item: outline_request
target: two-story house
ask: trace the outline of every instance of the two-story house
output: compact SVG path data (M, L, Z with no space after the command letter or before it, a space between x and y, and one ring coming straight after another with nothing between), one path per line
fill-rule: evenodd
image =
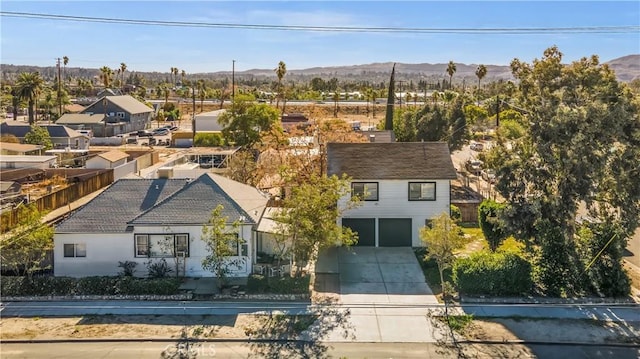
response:
M328 175L340 175L347 174L351 179L351 196L357 196L361 201L360 205L344 212L342 217L337 220L343 225L359 233L358 245L386 247L405 246L417 247L423 245L419 237L420 228L428 225L431 219L444 212L450 213L450 181L456 178L456 172L451 159L447 143L441 142L397 143L379 143L329 143L327 148L328 154ZM349 198L343 198L339 205L344 206Z
M129 95L124 95L120 96L104 96L91 104L78 114L65 114L55 123L72 126L77 129L82 129L91 130L96 137L107 137L145 129L150 121L153 113L153 109Z

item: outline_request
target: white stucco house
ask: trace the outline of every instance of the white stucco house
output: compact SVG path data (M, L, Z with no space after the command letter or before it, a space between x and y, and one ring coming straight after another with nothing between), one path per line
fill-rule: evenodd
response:
M359 246L376 246L383 247L406 246L417 247L423 245L419 237L419 230L433 218L444 212L450 213L450 181L457 178L447 143L441 142L397 143L329 143L327 148L328 154L328 174L341 176L345 173L352 178L350 196L358 196L362 201L358 207L347 210L338 221L343 225L359 233ZM344 206L349 198L344 197L339 205Z
M177 267L179 274L191 277L206 277L214 274L202 268L201 261L208 253L205 245L201 238L202 228L209 220L213 209L220 205L224 207L223 214L230 224L236 220L242 223L237 230L239 241L234 248L236 255L228 259L236 264L229 266L230 276L235 277L247 276L251 273L255 246L255 230L269 198L255 188L218 175L207 173L193 180L179 179L121 179L115 182L106 190L56 227L54 238L54 275L78 277L102 275L116 275L120 270L118 262L133 261L138 263L135 274L143 276L147 273L145 263L165 258L170 265Z

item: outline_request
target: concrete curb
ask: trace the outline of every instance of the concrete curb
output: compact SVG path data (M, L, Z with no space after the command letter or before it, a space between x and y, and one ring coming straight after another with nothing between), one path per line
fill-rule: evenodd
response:
M184 342L197 343L205 343L209 342L214 343L245 343L249 344L254 343L313 343L314 341L298 339L262 339L240 338L190 338L186 339L180 338L142 338L138 339L132 338L66 338L64 339L14 339L0 340L0 343L7 344L41 344L64 343L110 343L143 342L172 343ZM582 342L557 342L537 341L515 340L493 341L489 340L458 340L457 344L514 345L512 344L527 345L575 346L604 347L631 348L640 348L640 344L630 343L604 343ZM349 342L355 344L378 343L382 342L355 342ZM333 342L322 342L329 344Z

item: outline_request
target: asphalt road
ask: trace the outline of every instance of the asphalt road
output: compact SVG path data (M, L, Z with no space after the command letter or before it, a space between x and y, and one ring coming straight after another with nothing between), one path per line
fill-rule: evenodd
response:
M67 359L80 358L102 358L106 359L117 358L159 358L163 352L170 355L175 355L179 349L186 353L186 348L183 344L148 342L77 343L13 344L3 343L0 352L1 358L13 358L48 359L63 358ZM418 358L422 359L439 358L456 358L455 353L450 350L443 353L441 348L435 344L397 343L316 343L318 351L327 348L327 354L332 357L381 359L382 358ZM525 345L533 353L532 357L553 359L580 358L598 358L635 359L640 356L640 347L585 346L581 345ZM189 348L192 357L203 358L246 358L251 354L256 352L256 348L244 343L215 342L217 343L199 343ZM491 345L481 345L479 352L485 352L497 349ZM290 354L286 357L294 357Z

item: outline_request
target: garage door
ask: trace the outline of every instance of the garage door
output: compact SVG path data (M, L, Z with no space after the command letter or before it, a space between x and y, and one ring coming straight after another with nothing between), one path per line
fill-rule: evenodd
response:
M349 228L354 231L358 233L359 239L356 245L361 246L375 246L375 218L342 218L342 225Z
M379 221L379 246L382 247L404 247L402 246L411 247L412 245L412 222L411 218L405 219L406 218L396 219L381 218Z

